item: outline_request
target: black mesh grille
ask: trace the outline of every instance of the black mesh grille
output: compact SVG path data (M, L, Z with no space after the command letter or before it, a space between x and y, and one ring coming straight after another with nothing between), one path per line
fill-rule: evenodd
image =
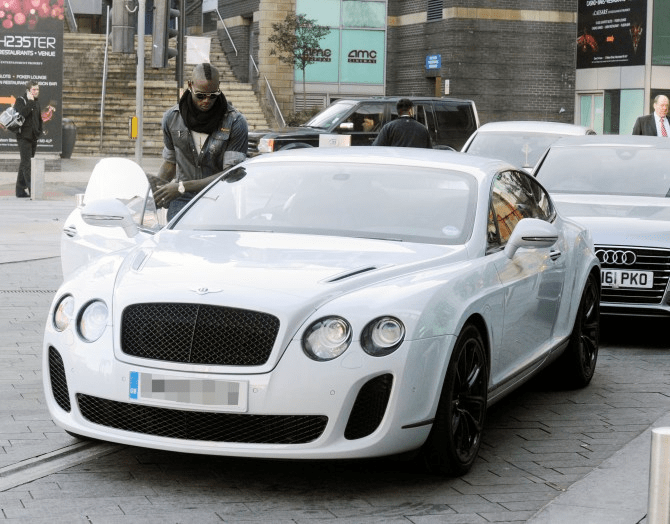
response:
M389 399L393 382L393 378L391 374L385 374L372 379L365 384L360 390L355 402L344 433L345 438L351 440L362 438L367 436L375 431L383 419Z
M631 247L597 245L596 250L603 269L621 269L635 271L654 271L653 288L632 288L624 289L602 286L601 301L612 303L655 304L661 304L670 274L670 250L664 249L643 249ZM603 262L602 251L630 251L635 253L636 262L631 265L619 265Z
M328 421L327 416L305 415L258 415L186 411L113 401L81 394L76 395L78 406L85 419L96 424L137 433L186 440L237 443L270 444L301 444L310 442L318 438L324 431Z
M54 347L49 347L49 368L51 387L55 402L65 411L70 413L71 407L63 360L58 351Z
M133 356L164 361L196 364L242 366L258 366L264 364L270 356L279 328L279 319L272 315L240 309L206 305L171 303L147 303L128 306L123 312L121 332L121 347L123 352Z

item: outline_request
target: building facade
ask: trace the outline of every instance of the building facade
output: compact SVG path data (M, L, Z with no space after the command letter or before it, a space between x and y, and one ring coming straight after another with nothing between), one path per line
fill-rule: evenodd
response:
M575 122L593 127L600 134L631 134L635 120L638 116L653 112L653 98L659 94L670 95L670 1L664 0L579 0L575 100Z
M268 106L278 107L283 114L326 105L339 97L385 95L449 96L475 100L481 123L504 120L543 120L582 124L606 134L629 134L636 116L650 112L653 96L670 91L670 18L670 0L317 0L187 0L187 35L216 30L238 80L253 84ZM317 62L306 67L304 84L301 72L279 61L272 53L272 24L283 20L288 12L301 13L330 29L330 34L323 39ZM128 3L137 0L113 0Z
M289 11L301 13L332 29L321 46L329 55L306 69L306 106L323 106L343 96L396 95L450 96L475 100L482 123L495 120L526 119L571 122L575 119L574 109L577 8L576 0L321 0L218 0L219 35L238 77L256 82L262 93L270 85L283 111L291 112L302 109L302 78L271 55L267 40L272 32L271 24L282 20ZM255 75L249 62L255 62L260 72Z

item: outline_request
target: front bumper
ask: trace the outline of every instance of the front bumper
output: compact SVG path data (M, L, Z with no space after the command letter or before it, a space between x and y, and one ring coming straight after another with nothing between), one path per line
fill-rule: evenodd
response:
M406 342L392 355L382 358L370 357L353 345L344 356L329 362L314 362L304 355L298 341L291 342L275 369L265 374L194 373L185 365L182 370L162 369L157 361L120 362L102 339L93 344L74 342L72 338L48 327L44 347L44 384L49 411L56 423L70 432L97 439L164 450L217 455L277 458L357 458L390 455L418 448L427 438L454 338L450 337ZM208 396L201 391L168 392L169 387L147 395L148 384L184 384L205 386L238 384L240 400L229 404L214 393ZM139 376L140 384L132 383Z

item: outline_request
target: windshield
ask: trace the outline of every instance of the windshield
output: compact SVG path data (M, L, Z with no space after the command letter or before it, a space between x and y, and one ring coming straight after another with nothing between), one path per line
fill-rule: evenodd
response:
M338 101L329 106L309 120L304 126L322 129L328 129L344 117L357 102L353 101Z
M490 132L477 134L468 148L467 153L506 161L517 167L529 170L533 168L547 148L562 135L531 133L520 133L508 132L504 133Z
M470 236L475 212L476 180L469 174L453 171L402 166L331 163L296 162L292 163L262 163L234 168L212 187L172 226L176 229L256 231L340 236L442 244L463 244Z
M618 145L614 147L563 147L551 149L536 172L536 177L550 193L574 193L616 195L632 195L666 197L670 189L670 149L661 149L629 147Z

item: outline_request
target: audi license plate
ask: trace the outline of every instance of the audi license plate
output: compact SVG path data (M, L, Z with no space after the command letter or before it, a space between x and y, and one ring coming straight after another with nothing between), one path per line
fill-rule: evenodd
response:
M635 271L612 269L602 269L602 287L621 288L653 288L653 272L649 271Z

